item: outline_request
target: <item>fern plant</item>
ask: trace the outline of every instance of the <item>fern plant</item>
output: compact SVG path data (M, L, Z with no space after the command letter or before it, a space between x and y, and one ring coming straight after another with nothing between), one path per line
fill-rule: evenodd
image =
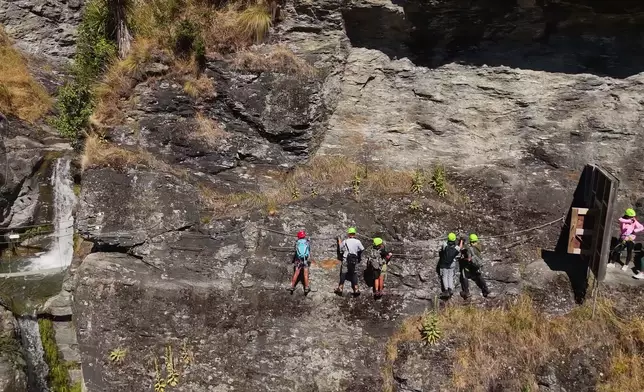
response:
M362 179L359 173L356 173L352 181L352 187L354 195L358 196L360 193L360 186Z
M127 353L127 350L119 347L120 348L113 349L109 354L109 358L111 362L118 363L122 362L125 358Z
M193 361L193 357L192 353L187 344L187 341L184 340L184 341L181 348L181 360L184 366L189 366Z
M154 358L155 374L155 378L154 391L157 392L165 392L165 390L167 386L166 380L162 377L157 358L156 359L156 355Z
M441 337L442 333L438 325L438 316L434 311L425 317L422 323L421 334L422 338L426 345L433 345L437 343Z
M432 177L430 183L431 187L435 190L438 195L442 197L446 196L448 192L447 189L447 184L445 172L443 165L438 165L433 169Z
M179 374L175 367L174 359L172 351L172 347L168 344L165 351L165 357L167 377L166 384L173 387L177 385L179 381Z
M412 193L418 194L422 193L425 183L425 176L423 171L417 168L414 172L412 179L412 183L411 188Z

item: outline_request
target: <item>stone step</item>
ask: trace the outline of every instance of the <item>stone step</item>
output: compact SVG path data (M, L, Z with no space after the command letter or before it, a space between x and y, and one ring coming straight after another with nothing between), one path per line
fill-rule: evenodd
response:
M78 343L75 329L71 321L54 321L53 325L57 344L60 351L65 361L70 361L80 363L80 353L78 347Z

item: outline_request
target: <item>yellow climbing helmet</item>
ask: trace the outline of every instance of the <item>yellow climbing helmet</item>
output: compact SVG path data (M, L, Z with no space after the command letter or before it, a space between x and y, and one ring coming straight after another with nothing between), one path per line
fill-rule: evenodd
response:
M633 208L629 208L625 210L625 215L628 217L635 217L636 215L636 213L634 209Z
M478 236L475 234L473 233L469 235L469 239L470 243L473 243L478 242Z
M457 237L455 233L451 232L450 234L449 232L447 239L452 242L456 241Z
M348 227L347 234L356 234L357 232L355 227L350 227L349 229Z
M373 244L374 246L378 246L382 245L383 241L381 238L377 237L375 238L373 238Z

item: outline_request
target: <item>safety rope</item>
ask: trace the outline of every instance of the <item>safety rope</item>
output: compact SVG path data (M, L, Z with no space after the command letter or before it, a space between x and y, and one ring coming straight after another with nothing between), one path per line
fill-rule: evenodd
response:
M4 227L0 227L0 231L8 231L24 229L48 226L53 226L55 222L42 222L44 223L37 224L20 226ZM72 220L66 220L62 222L73 222L73 218Z

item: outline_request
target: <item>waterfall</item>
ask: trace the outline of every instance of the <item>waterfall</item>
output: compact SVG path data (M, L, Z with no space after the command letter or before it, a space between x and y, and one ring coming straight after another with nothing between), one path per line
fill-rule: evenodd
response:
M50 249L42 255L31 259L24 270L28 271L58 269L63 269L67 267L71 264L73 256L73 210L76 199L73 189L73 181L70 174L70 158L59 158L56 161L51 178L51 184L53 191L53 239Z
M47 375L49 370L44 358L44 353L41 340L38 321L35 316L24 316L17 319L20 330L22 345L25 354L27 366L28 392L50 392L47 383Z

